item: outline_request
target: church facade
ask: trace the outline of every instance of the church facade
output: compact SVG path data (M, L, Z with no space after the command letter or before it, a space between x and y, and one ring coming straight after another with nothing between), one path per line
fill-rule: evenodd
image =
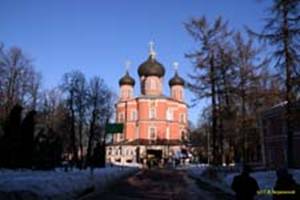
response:
M113 139L111 144L107 146L106 153L106 157L108 161L113 163L118 162L142 162L146 159L154 157L155 159L165 160L181 152L185 147L184 142L187 138L188 124L187 105L184 101L184 87L185 83L176 70L174 75L169 81L170 93L169 97L163 94L163 88L165 72L165 68L161 63L157 61L153 47L150 47L149 58L138 67L138 72L140 84L140 95L135 96L134 93L135 80L132 78L127 70L124 76L119 81L120 90L119 99L115 106L116 110L116 123L124 123L123 133L114 134Z

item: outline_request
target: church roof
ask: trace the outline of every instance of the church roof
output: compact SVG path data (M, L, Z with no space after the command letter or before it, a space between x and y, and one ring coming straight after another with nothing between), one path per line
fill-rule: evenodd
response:
M146 61L144 62L139 66L138 71L139 76L154 76L163 77L165 73L165 69L163 65L157 61L153 55L150 55Z
M184 86L185 84L185 83L184 79L179 76L176 70L174 77L169 80L169 86L171 87L175 85L180 85Z
M135 81L129 74L127 70L126 73L119 81L119 85L121 86L124 85L129 85L133 86L135 85Z

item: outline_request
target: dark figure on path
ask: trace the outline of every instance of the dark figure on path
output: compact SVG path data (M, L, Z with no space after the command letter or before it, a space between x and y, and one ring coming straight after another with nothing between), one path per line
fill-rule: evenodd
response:
M276 175L277 173L277 180L275 184L274 190L277 191L284 191L295 192L296 194L282 194L278 195L274 194L273 197L274 200L294 200L299 199L299 194L296 193L297 185L291 174L288 173L287 169L283 168L278 170L277 169ZM296 196L298 195L298 197Z
M255 179L249 175L250 171L250 167L248 166L244 166L243 171L240 175L234 177L234 178L231 188L235 191L237 200L253 200L254 198L254 197L259 189L258 185Z

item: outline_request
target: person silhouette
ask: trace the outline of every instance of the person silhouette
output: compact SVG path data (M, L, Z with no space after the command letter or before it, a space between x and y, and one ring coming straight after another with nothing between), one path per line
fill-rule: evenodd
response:
M297 186L297 185L291 174L289 174L287 169L285 168L281 168L276 171L277 179L274 188L275 191L285 191L296 192ZM295 194L274 194L273 196L273 200L294 200L298 199Z
M256 180L252 177L249 175L251 171L251 169L249 166L245 165L241 174L234 177L231 187L236 194L236 200L253 200L254 198L254 197L259 189L259 187Z

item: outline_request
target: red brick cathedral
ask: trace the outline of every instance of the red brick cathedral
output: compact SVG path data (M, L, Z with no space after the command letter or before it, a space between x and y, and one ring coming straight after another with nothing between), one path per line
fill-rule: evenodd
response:
M149 58L138 67L138 72L140 84L140 95L135 97L134 92L135 80L132 78L127 70L124 76L119 80L120 92L119 99L116 105L116 122L124 124L124 128L123 133L115 134L113 138L113 143L107 147L107 157L110 162L141 162L146 159L153 157L157 159L167 159L174 156L184 148L183 142L187 136L188 123L187 106L184 100L184 87L185 83L183 79L178 75L176 62L174 65L176 67L174 76L169 80L170 94L169 96L164 95L163 90L165 71L164 67L156 58L156 54L153 48L153 44L150 44Z

